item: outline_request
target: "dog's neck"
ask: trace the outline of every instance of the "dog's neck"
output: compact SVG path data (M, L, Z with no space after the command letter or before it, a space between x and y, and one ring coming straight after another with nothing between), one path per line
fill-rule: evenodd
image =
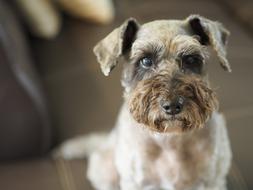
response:
M117 126L120 127L120 131L126 134L129 134L130 138L134 141L144 142L144 144L150 141L155 143L161 147L167 149L176 148L175 145L180 147L185 144L193 142L193 140L196 141L200 142L201 141L206 142L210 141L213 136L215 132L215 128L211 126L215 126L214 122L216 122L216 115L219 113L215 112L213 113L211 118L210 118L202 129L193 129L193 130L180 133L160 133L151 131L146 127L143 126L143 125L136 122L131 115L129 111L128 106L125 102L121 109L121 111L118 120Z

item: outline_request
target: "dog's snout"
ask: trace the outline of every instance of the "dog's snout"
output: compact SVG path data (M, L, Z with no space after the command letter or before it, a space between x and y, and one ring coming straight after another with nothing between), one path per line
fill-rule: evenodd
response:
M184 99L183 97L179 97L174 100L172 101L161 101L161 106L163 110L166 114L173 115L179 114L182 110L184 105Z

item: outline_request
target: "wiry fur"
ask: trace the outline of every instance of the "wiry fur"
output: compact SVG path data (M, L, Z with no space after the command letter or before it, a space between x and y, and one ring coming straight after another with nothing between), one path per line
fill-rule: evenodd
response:
M212 21L197 15L193 15L182 21L176 20L166 20L150 22L141 26L133 19L128 20L97 44L94 51L97 56L104 74L108 75L121 59L125 62L122 80L122 84L125 89L124 94L125 101L121 109L116 126L107 138L93 138L92 144L97 144L99 140L102 145L87 153L87 137L82 137L85 140L75 139L63 145L58 152L66 158L78 157L84 151L88 157L88 177L94 187L99 190L226 190L226 176L230 167L231 153L225 123L222 115L217 112L218 104L215 93L210 86L206 75L205 64L207 57L207 45L213 47L224 69L230 71L231 69L226 58L226 48L228 32L220 23ZM180 97L184 102L183 108L178 114L169 115L161 109L161 101L173 101ZM184 57L189 55L198 56L198 60L201 60L201 64L190 67L184 66ZM140 61L144 56L152 59L154 63L150 68L144 68L140 65Z
M194 128L201 128L210 117L212 113L217 107L217 101L213 91L197 76L182 76L184 75L171 76L165 73L163 74L159 74L146 80L141 81L138 84L129 95L129 102L130 112L136 121L144 124L144 126L149 128L152 130L160 132L166 132L175 130L180 131L188 130ZM165 113L161 111L160 101L169 99L173 100L176 96L180 96L187 100L186 104L185 104L183 113L175 116L170 116Z

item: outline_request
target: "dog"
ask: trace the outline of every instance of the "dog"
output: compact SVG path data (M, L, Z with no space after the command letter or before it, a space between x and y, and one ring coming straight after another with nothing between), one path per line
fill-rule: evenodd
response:
M183 20L157 20L141 25L133 18L128 19L95 46L94 51L103 73L107 76L119 62L123 62L122 86L124 87L124 101L116 125L110 134L91 135L67 141L57 150L58 154L67 159L88 157L88 169L87 176L95 189L100 190L226 190L226 179L230 166L232 156L224 118L222 114L218 113L218 103L216 95L208 81L206 65L210 47L214 50L223 69L230 72L231 68L226 56L226 48L229 32L220 22L213 21L199 15L191 15Z

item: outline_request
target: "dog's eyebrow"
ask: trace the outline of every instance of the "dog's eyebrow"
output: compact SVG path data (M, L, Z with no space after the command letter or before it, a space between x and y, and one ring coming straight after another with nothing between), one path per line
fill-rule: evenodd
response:
M204 58L208 57L208 53L206 48L202 46L201 45L201 49L199 46L194 45L190 45L188 46L187 46L181 49L177 52L177 55L198 55L202 57L203 58Z
M161 43L149 42L147 43L142 45L138 48L134 49L130 57L132 59L138 59L142 57L144 57L148 55L149 56L155 57L159 57L163 54L164 50L165 49L163 44Z

